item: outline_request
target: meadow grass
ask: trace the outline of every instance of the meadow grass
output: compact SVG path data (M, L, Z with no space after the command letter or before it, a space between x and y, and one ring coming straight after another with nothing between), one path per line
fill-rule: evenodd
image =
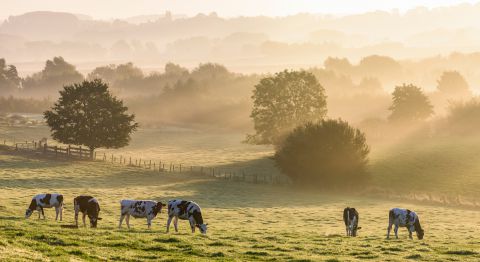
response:
M100 260L119 261L209 261L213 260L230 261L276 260L285 261L353 261L357 260L390 261L418 260L425 261L480 261L480 241L477 230L480 226L479 211L407 203L365 197L311 193L285 187L231 182L183 173L161 173L135 168L127 168L104 163L54 161L47 159L34 159L3 152L0 156L0 261L96 261ZM151 199L165 202L169 199L178 198L193 200L200 204L209 227L207 235L191 234L187 221L179 221L179 233L165 233L166 214L162 213L153 221L152 230L147 230L145 219L132 219L132 229L118 229L119 201L124 198L135 199ZM407 207L418 212L426 233L424 240L408 240L406 229L400 229L400 239L385 240L388 215L388 210L393 207ZM73 224L73 197L82 194L89 194L97 197L101 205L101 220L97 229L61 227ZM43 192L56 192L64 194L66 208L63 222L54 222L54 209L46 210L46 220L37 220L35 213L28 221L23 216L32 196ZM345 237L342 213L345 206L354 206L360 211L360 229L358 238Z

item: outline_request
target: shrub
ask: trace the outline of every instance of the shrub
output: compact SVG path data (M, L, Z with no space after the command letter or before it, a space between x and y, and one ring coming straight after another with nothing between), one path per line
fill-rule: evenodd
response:
M286 138L278 148L275 157L276 162L280 169L287 175L297 184L317 186L323 186L338 185L349 186L363 181L367 178L366 168L368 161L369 148L366 142L365 135L358 129L351 127L347 122L340 120L323 120L316 123L308 123L298 127L291 133Z

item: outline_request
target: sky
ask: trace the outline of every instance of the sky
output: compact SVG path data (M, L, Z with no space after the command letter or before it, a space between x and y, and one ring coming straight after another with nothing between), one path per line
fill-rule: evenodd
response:
M455 5L463 3L479 3L480 0L356 0L181 0L64 0L0 0L0 19L5 19L12 15L18 15L33 11L57 11L88 15L96 19L103 19L124 18L141 15L162 14L169 10L174 14L181 14L191 16L201 13L207 13L215 12L219 15L225 17L265 15L270 16L283 16L306 12L311 13L341 15L360 13L379 10L389 11L396 10L402 12L420 6L431 8Z

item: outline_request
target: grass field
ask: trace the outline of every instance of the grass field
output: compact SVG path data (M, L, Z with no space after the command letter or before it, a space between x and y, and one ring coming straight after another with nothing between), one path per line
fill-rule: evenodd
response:
M336 196L301 192L282 187L229 182L185 174L160 174L140 169L120 167L105 163L67 162L25 158L21 156L2 153L0 157L0 261L36 260L41 261L74 261L91 260L132 261L155 260L166 261L257 260L304 261L349 261L353 260L394 261L416 260L429 261L480 261L480 241L477 230L480 226L479 211L431 206L360 197ZM146 230L146 221L142 219L132 220L133 229L118 229L119 201L124 198L151 199L165 201L174 198L193 199L202 206L205 219L209 226L208 235L189 234L187 222L183 221L179 224L180 233L165 233L166 214L162 213L155 219L151 230ZM426 232L425 240L408 240L406 229L400 230L400 239L385 240L388 212L391 207L407 207L417 211ZM60 227L73 224L72 198L80 194L90 194L96 196L101 203L103 219L97 229L84 228L74 229ZM54 210L46 210L47 220L36 220L36 213L28 220L24 220L23 215L31 197L40 192L57 192L65 195L66 207L63 222L54 222ZM357 207L361 215L360 223L362 227L357 238L345 238L342 217L343 208L347 205Z

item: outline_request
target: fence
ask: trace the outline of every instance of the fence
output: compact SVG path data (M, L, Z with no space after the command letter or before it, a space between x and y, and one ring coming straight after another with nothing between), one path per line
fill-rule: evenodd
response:
M258 172L252 172L245 169L232 168L213 166L208 166L188 165L181 163L166 162L147 160L139 158L126 157L122 155L116 155L103 153L98 155L95 151L92 156L90 150L86 148L60 145L49 146L45 141L30 141L20 142L14 141L8 145L7 140L3 139L3 144L17 151L25 151L32 152L36 154L42 154L48 157L77 159L101 161L128 167L141 168L161 173L187 173L201 175L223 180L235 181L239 181L258 184L290 184L289 178L268 174L262 174Z

